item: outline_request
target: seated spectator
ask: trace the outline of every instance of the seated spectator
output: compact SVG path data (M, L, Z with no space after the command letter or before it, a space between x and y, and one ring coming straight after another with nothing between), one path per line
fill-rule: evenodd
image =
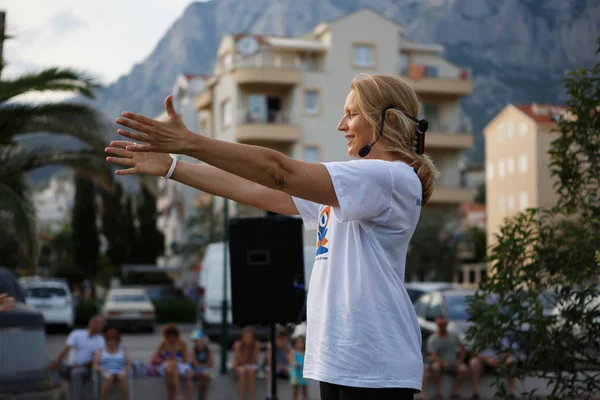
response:
M430 361L428 357L426 356L425 352L422 351L423 362L424 366L424 371L421 392L419 398L423 400L426 400L426 395L425 395L427 384L429 380L429 378L431 367Z
M247 395L249 400L255 400L255 395L256 371L258 367L258 359L260 351L260 346L251 327L247 327L242 330L242 335L240 339L234 343L233 349L234 351L234 367L236 375L239 380L238 391L239 400L245 400Z
M54 362L49 367L50 371L57 371L64 378L70 380L72 387L72 392L74 400L83 400L84 396L83 391L83 384L85 379L90 376L91 372L93 358L97 351L105 347L105 341L102 335L104 327L104 320L99 316L95 316L90 319L87 329L76 329L71 332L67 338L66 343ZM70 353L70 359L63 365L63 359Z
M191 354L192 363L194 374L199 383L199 400L206 400L208 390L211 380L210 368L214 366L213 354L208 342L207 338L201 330L197 329L192 333L191 338L194 345Z
M509 365L513 362L513 357L509 354L517 349L516 344L511 344L510 339L505 337L501 341L500 348L506 350L499 354L495 349L490 348L483 351L478 354L469 361L469 365L471 370L473 385L473 392L472 399L479 399L479 385L481 377L485 374L494 372L498 367L499 364L503 363ZM514 386L515 378L511 376L507 380L508 399L515 399L514 393Z
M284 327L277 327L275 338L276 346L276 351L275 355L276 361L276 377L281 378L288 379L290 375L289 354L291 348L289 344L289 331ZM271 374L270 370L271 366L271 343L268 343L265 361L264 363L267 374L266 385L266 392L270 393L270 384Z
M454 384L451 390L450 399L460 399L458 391L468 371L468 369L464 361L466 352L457 335L447 330L447 321L444 315L439 315L436 319L437 331L428 338L428 348L431 358L431 374L433 378L436 389L435 398L441 398L441 376L443 372L455 374L456 376Z
M174 400L176 395L177 400L182 400L183 396L180 383L182 377L186 378L187 384L188 398L191 399L193 395L193 371L188 362L187 345L180 337L180 332L175 324L166 324L162 331L162 340L155 352L152 358L161 360L158 370L161 375L166 377L167 393L168 400Z
M95 356L93 364L94 370L99 372L102 376L102 383L100 395L100 400L107 400L114 383L117 382L123 394L125 400L129 400L129 390L127 378L127 374L131 373L130 362L127 352L120 346L121 339L119 331L115 329L110 329L104 334L105 344L105 348L98 350Z
M308 381L303 376L303 370L305 351L305 336L296 336L293 341L293 348L289 350L290 373L290 381L292 388L292 400L298 400L300 397L300 393L303 400L308 400Z

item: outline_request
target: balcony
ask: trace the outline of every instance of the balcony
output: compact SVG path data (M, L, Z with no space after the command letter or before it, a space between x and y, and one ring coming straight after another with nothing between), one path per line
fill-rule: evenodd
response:
M254 114L242 109L238 111L239 118L236 133L236 138L237 142L251 144L258 144L267 142L292 143L301 138L301 130L299 125L291 123L289 115L285 111L270 110L261 115Z
M298 55L291 54L267 53L260 53L248 56L244 56L240 54L234 55L229 61L220 63L214 73L233 72L237 83L241 85L254 84L273 84L293 86L301 83L301 75L302 71L319 71L319 66L316 60L309 58L303 58Z
M426 148L435 149L439 149L460 150L473 148L474 144L474 139L472 133L466 133L470 130L465 125L459 124L444 124L434 119L431 120L425 117L429 123L429 128L425 135L425 142Z
M433 204L458 204L462 202L469 202L473 201L474 195L473 189L469 188L457 187L453 187L435 186L430 202Z
M212 106L213 100L212 88L207 88L202 92L198 95L196 97L194 101L194 108L197 110L210 110Z
M435 95L457 96L470 95L473 91L473 83L470 70L466 69L457 68L451 71L441 71L435 66L414 64L410 64L400 72L400 76L420 95L426 94Z

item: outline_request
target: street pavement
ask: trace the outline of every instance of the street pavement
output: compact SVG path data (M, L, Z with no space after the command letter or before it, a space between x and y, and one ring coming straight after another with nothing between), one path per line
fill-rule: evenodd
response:
M149 358L160 342L160 327L157 327L156 333L152 334L144 333L123 333L122 344L129 352L131 359L147 362ZM213 372L214 377L209 396L210 400L237 400L237 387L235 379L229 374L219 375L220 349L218 345L212 345L217 365ZM148 400L166 399L166 393L163 381L159 378L142 378L134 380L134 389L135 399ZM64 344L66 333L48 333L46 341L45 356L49 363L54 359ZM517 390L524 389L539 388L539 395L548 394L547 382L537 379L532 379L517 385ZM278 400L285 400L292 399L290 384L284 380L277 380ZM484 377L481 383L480 395L482 399L491 399L493 391L490 384L494 381L494 377ZM266 399L266 379L257 379L256 388L256 400ZM320 400L318 384L311 381L309 389L309 400ZM463 386L461 392L462 398L469 399L472 393L470 379ZM194 329L194 325L179 325L185 340ZM452 380L444 376L443 385L445 395L449 395ZM433 393L431 382L426 392L430 398ZM232 354L228 351L228 360L231 360ZM89 398L91 399L91 390L88 390Z

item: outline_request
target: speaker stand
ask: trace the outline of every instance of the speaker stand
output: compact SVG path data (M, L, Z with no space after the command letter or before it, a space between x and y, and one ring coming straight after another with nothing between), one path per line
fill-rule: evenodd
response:
M276 363L276 352L277 350L275 336L275 323L272 322L270 325L270 340L271 350L270 369L269 375L271 380L270 389L270 396L268 396L266 400L278 400L277 391L277 386Z

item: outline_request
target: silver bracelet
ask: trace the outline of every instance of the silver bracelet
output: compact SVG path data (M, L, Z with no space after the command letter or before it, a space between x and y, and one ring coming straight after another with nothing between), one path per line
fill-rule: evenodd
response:
M172 162L170 167L166 175L161 177L161 179L170 179L174 171L178 160L176 156L172 154L171 153Z

